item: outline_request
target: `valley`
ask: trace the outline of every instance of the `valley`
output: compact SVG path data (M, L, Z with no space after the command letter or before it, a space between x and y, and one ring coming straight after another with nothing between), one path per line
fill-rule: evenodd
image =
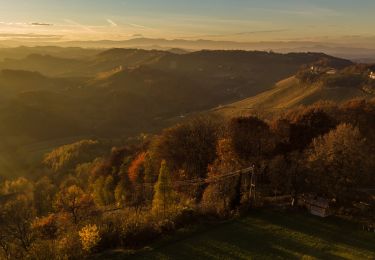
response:
M1 153L5 156L0 168L9 171L11 162L30 155L25 154L23 147L29 147L42 142L53 143L57 140L71 139L76 140L82 136L101 138L121 139L143 133L154 133L188 116L237 101L240 107L247 102L247 98L269 95L268 91L281 93L288 91L298 99L298 92L305 93L294 86L282 87L280 91L272 88L275 83L285 78L293 76L300 67L324 59L332 59L350 66L351 62L322 54L306 53L281 54L264 52L226 51L202 51L180 54L164 51L133 49L90 50L75 48L25 48L16 50L3 52L4 58L0 65L0 89L2 100L0 107L0 134L3 144ZM262 101L255 101L261 105L280 107L277 100L267 105ZM16 55L17 51L23 54Z

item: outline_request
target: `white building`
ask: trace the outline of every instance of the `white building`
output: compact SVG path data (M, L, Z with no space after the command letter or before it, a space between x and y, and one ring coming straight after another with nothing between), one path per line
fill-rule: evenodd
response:
M329 69L329 70L325 72L327 73L325 74L334 75L338 72L337 71L336 69Z

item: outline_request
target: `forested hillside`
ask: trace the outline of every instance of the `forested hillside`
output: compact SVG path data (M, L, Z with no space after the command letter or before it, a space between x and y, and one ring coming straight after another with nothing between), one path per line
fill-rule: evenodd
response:
M208 110L222 104L227 104L259 93L270 88L278 81L295 74L301 66L318 61L322 59L350 66L351 62L320 54L311 53L279 54L267 52L225 51L206 51L178 54L172 52L134 49L116 49L101 51L70 48L64 49L51 47L44 50L40 48L21 48L13 51L9 50L3 51L4 59L0 64L0 89L2 101L0 107L0 134L3 145L0 149L0 167L5 172L13 172L12 161L17 162L19 157L40 158L41 151L53 148L54 143L61 143L64 139L77 140L87 137L96 137L117 139L136 135L142 132L155 132L197 112ZM24 153L24 147L43 147L43 149L33 149L35 156Z
M367 228L368 223L374 223L375 202L372 191L374 182L375 106L374 100L369 101L357 99L342 104L319 103L306 107L300 107L266 121L256 116L236 117L229 120L219 120L207 117L198 117L163 130L160 134L129 140L122 146L109 149L110 144L95 140L84 140L61 147L45 154L44 159L40 163L40 177L32 179L23 178L3 180L0 184L0 198L1 212L0 231L1 255L13 258L54 257L69 258L92 257L93 254L116 248L139 249L165 235L192 224L205 223L226 219L259 207L278 207L278 199L286 200L283 205L293 210L308 208L305 203L309 195L326 199L337 216L354 220ZM371 251L357 249L354 254L372 255Z

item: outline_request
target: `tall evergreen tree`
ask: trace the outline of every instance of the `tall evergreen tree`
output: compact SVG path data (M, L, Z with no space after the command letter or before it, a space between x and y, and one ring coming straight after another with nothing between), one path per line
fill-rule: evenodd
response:
M165 160L163 160L160 168L158 180L155 186L155 192L152 205L152 210L155 212L163 212L163 216L169 210L170 210L174 203L173 198L173 191L171 178L169 169L168 168Z
M147 153L146 156L144 166L144 173L145 193L145 197L146 203L150 203L152 202L153 194L154 187L153 186L156 180L155 179L155 175L153 169L152 159L149 153Z
M129 206L132 202L132 197L133 189L127 174L123 175L121 180L120 181L116 186L114 194L115 198L115 200L118 206Z
M101 206L105 205L105 200L103 192L104 184L105 180L103 176L101 176L94 182L93 187L93 195L95 203L99 206Z
M103 190L104 200L106 205L109 205L114 203L115 201L114 194L115 186L113 177L110 174L105 180Z

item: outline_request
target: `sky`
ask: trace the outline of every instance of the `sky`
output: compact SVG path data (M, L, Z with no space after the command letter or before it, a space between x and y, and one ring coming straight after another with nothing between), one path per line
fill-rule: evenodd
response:
M176 39L199 39L245 41L264 41L325 40L339 41L345 39L373 39L375 35L374 27L375 23L375 0L100 0L0 0L0 39L14 39L54 41L73 40L124 40L136 37Z

